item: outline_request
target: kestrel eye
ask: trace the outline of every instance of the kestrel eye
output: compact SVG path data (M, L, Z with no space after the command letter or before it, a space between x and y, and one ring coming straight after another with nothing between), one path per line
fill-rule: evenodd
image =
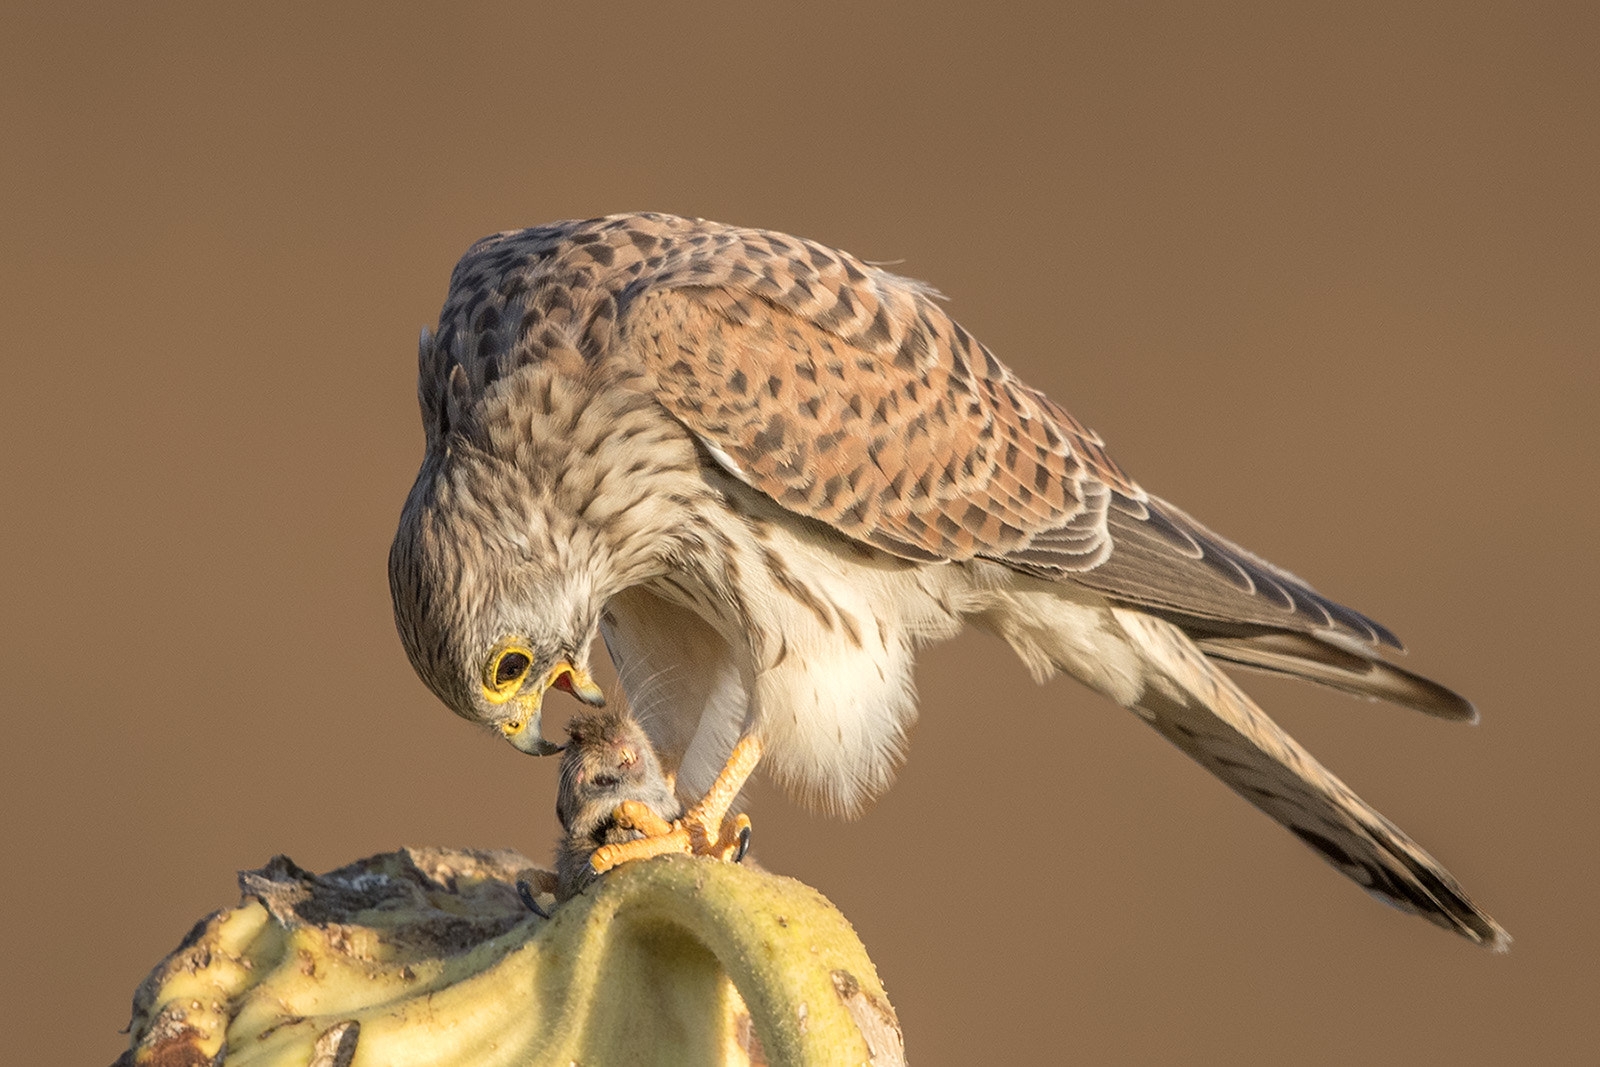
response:
M521 652L513 650L502 653L497 662L494 675L495 687L506 687L519 680L527 674L531 666L531 661L527 655Z

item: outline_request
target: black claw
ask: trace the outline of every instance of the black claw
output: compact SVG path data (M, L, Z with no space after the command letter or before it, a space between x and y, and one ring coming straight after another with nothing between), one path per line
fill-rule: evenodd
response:
M530 883L524 880L519 880L516 884L517 892L521 900L527 908L544 919L549 919L550 915L543 910L538 903Z
M745 826L739 831L739 843L737 851L734 857L734 863L741 863L747 854L751 837L751 827Z

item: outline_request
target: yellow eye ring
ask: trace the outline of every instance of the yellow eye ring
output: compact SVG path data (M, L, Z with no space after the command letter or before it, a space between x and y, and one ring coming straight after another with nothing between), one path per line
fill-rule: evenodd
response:
M489 662L485 674L484 690L486 698L495 703L503 702L514 695L528 675L532 665L531 655L525 648L509 647L499 651Z

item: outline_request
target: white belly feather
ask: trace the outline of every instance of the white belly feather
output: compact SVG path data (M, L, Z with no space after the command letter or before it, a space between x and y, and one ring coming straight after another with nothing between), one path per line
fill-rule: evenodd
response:
M950 638L967 618L1006 639L1041 676L1063 667L1123 702L1139 687L1138 672L1102 599L1084 589L1027 578L984 561L937 565L911 563L852 543L817 523L797 522L743 487L729 487L741 519L722 528L733 565L708 574L684 570L612 598L601 627L633 708L678 779L680 796L695 798L711 784L741 733L754 729L764 741L763 769L792 795L828 813L853 815L890 785L916 715L913 654L922 644Z

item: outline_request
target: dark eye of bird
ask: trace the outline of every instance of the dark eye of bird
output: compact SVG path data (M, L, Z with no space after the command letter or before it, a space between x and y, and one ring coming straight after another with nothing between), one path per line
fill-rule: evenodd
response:
M495 675L495 681L497 685L505 685L511 683L525 674L529 668L531 662L527 656L519 652L512 651L506 653L498 660Z

